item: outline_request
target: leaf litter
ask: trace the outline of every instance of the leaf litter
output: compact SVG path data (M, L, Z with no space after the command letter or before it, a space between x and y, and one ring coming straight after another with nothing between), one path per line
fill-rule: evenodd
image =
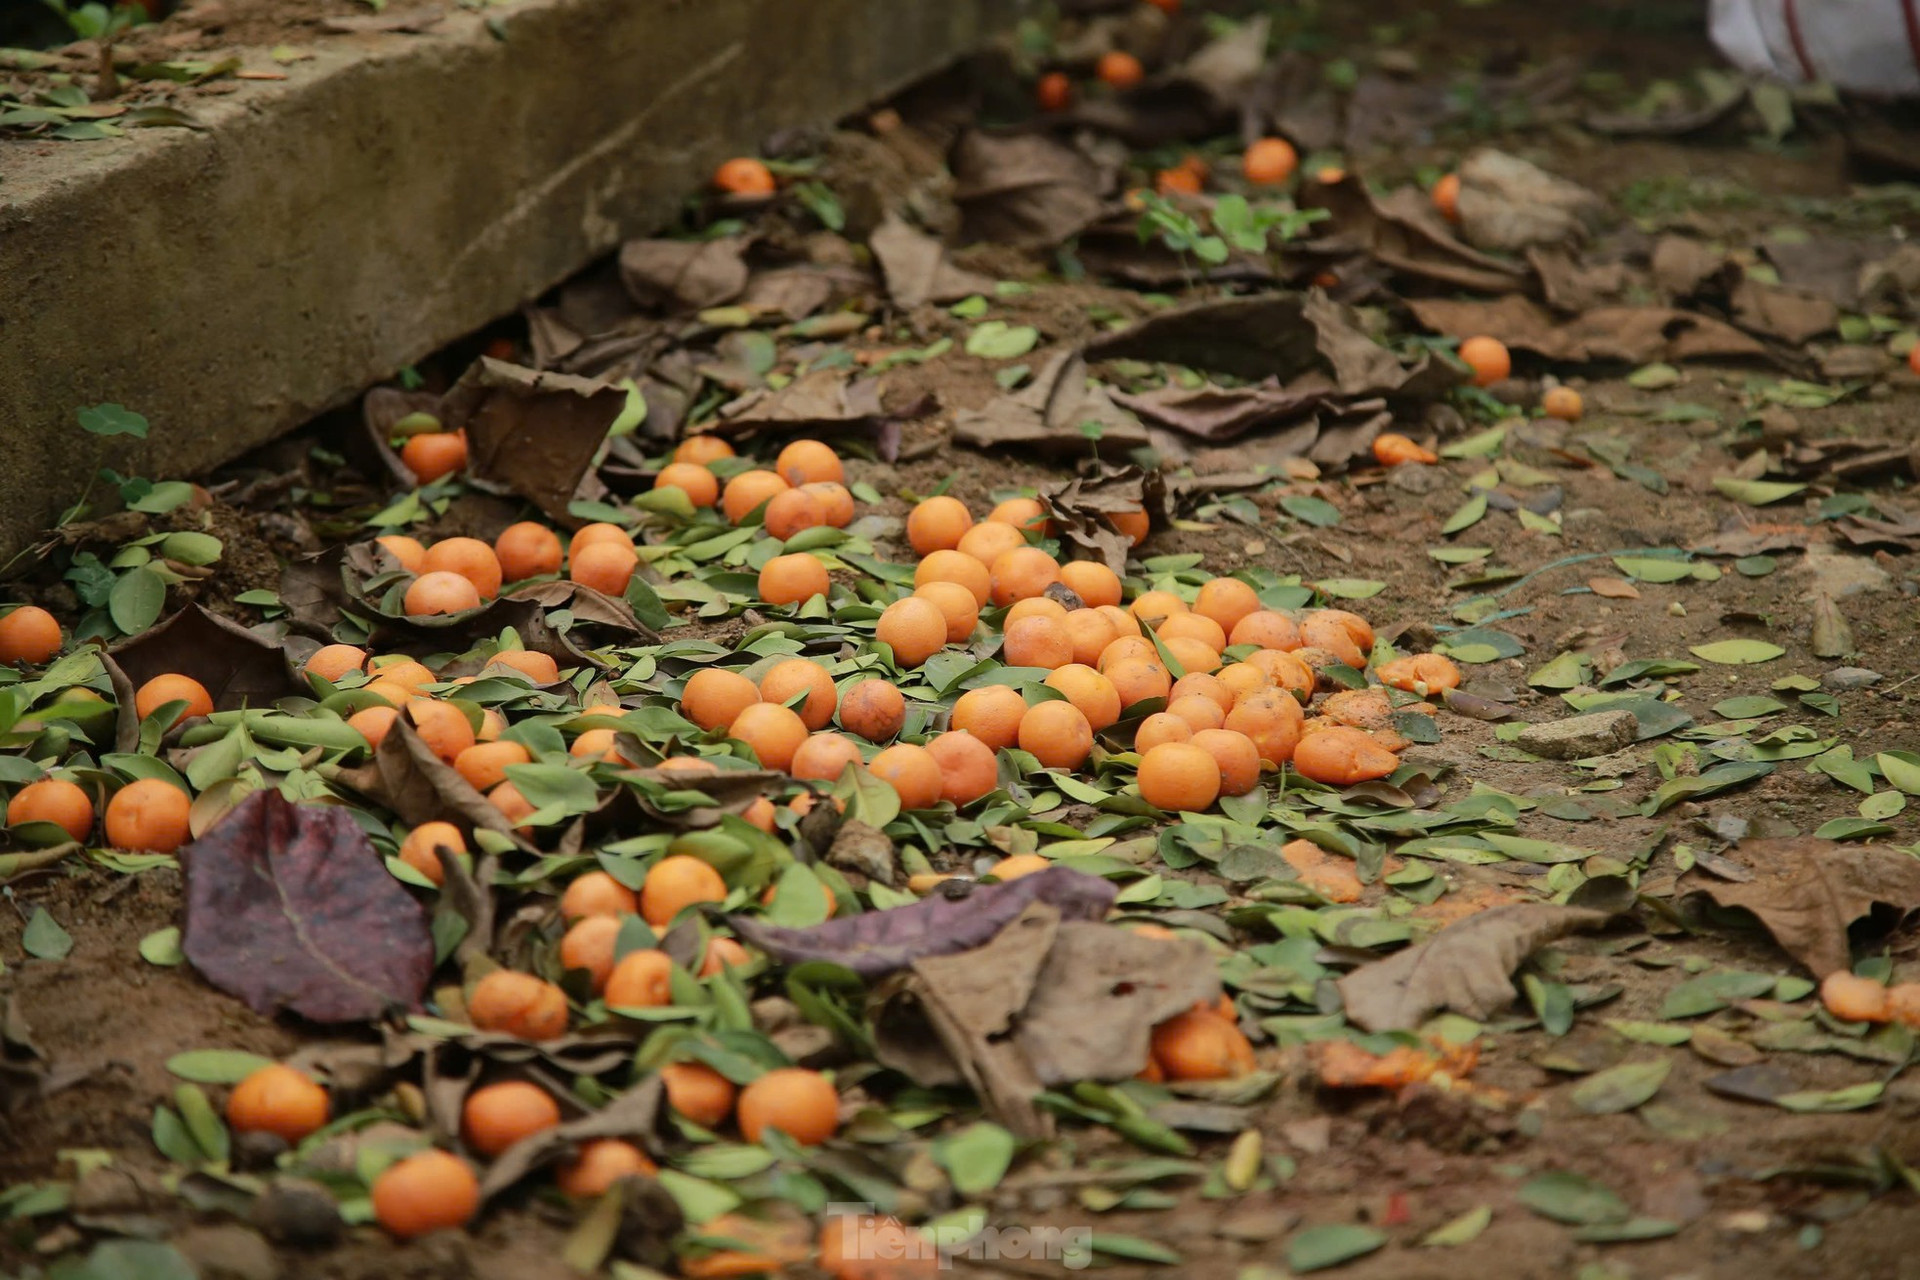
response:
M1458 224L1414 186L1364 170L1304 176L1292 198L1244 187L1208 137L1244 121L1329 149L1460 116L1460 100L1391 49L1392 74L1310 76L1254 21L1172 41L1138 90L1084 100L1065 131L1000 134L898 118L781 163L774 202L719 202L709 224L643 242L528 311L525 348L365 401L364 452L407 490L369 526L315 504L327 541L393 531L492 534L528 509L561 529L620 523L644 564L623 595L543 573L450 620L406 617L402 563L370 542L289 569L251 629L189 601L227 568L138 546L151 521L71 526L47 545L111 652L0 684L0 726L21 765L60 759L96 793L175 770L201 794L184 866L190 907L218 877L282 886L245 907L302 947L262 965L250 931L143 928L138 955L314 1022L342 1015L357 1041L288 1056L388 1122L424 1091L431 1133L361 1141L348 1203L389 1158L430 1139L462 1149L460 1109L483 1080L528 1079L561 1100L565 1121L482 1161L486 1196L501 1199L601 1136L631 1140L663 1169L579 1211L568 1260L697 1268L708 1239L793 1247L741 1210L843 1193L894 1209L909 1186L975 1210L1008 1181L1050 1172L1029 1141L1070 1136L1091 1212L1280 1193L1300 1165L1243 1140L1305 1054L1323 1087L1387 1094L1350 1104L1407 1130L1411 1161L1540 1102L1597 1133L1683 1135L1678 1113L1724 1095L1809 1114L1880 1108L1901 1082L1839 1077L1826 1066L1904 1066L1901 925L1915 904L1900 824L1920 776L1897 737L1850 749L1817 724L1883 695L1817 675L1879 641L1868 599L1832 589L1723 609L1728 583L1768 583L1760 558L1911 553L1920 537L1896 500L1855 490L1913 465L1889 435L1822 440L1765 412L1857 407L1866 381L1813 383L1817 366L1888 377L1876 340L1902 322L1897 243L1852 245L1825 232L1728 255L1685 227L1642 244L1650 195L1609 200L1501 149L1460 147ZM968 498L1033 498L1049 549L1188 602L1221 566L1296 625L1344 600L1392 622L1349 655L1301 644L1309 712L1350 681L1387 703L1392 771L1360 785L1315 783L1292 766L1177 821L1144 800L1137 743L1154 701L1098 731L1085 769L1050 768L1016 748L978 800L902 810L858 780L795 782L682 714L688 677L806 656L847 689L879 675L906 693L902 741L925 740L961 692L1008 683L1038 707L1058 693L995 649L1000 617L922 666L873 646L875 614L912 585L888 482L944 492L952 465ZM1290 1218L1265 1237L1296 1273L1419 1245L1469 1251L1518 1204L1591 1244L1658 1240L1691 1224L1613 1164L1566 1171L1506 1127L1517 1165L1450 1198L1390 1174L1380 1215ZM675 964L668 1004L614 1013L558 961L557 893L591 870L632 891L673 855L716 868L727 893L659 928L622 914L614 956L657 949ZM756 517L721 523L654 485L677 438L699 434L769 464L787 441L826 436L846 453L856 518L776 539ZM534 811L513 816L437 751L412 707L371 752L342 734L372 678L313 684L299 670L324 637L426 662L429 695L481 730L496 716L534 763L510 765ZM859 1143L741 1142L660 1104L658 1067L694 1061L740 1085L796 1063L830 1070ZM559 978L579 1032L537 1042L469 1026L471 985L499 965ZM1257 1068L1155 1082L1159 1035L1223 993ZM1090 246L1134 234L1173 302L1087 286L1062 321L1046 271L1104 270ZM1527 729L1565 716L1629 710L1635 731L1608 756L1552 764L1518 748ZM87 963L91 918L55 899L19 925L26 974ZM1172 144L1206 145L1218 177L1145 218L1127 197ZM200 1165L227 1141L204 1094L179 1094L155 1113L162 1155ZM468 433L468 470L421 486L395 446L422 414ZM180 670L208 685L216 716L171 727L128 714L135 688ZM1610 476L1724 522L1656 519L1665 548L1608 520ZM833 574L828 596L792 606L762 601L756 574L778 553L813 555ZM1441 563L1432 601L1365 542L1434 544L1470 529L1483 548ZM30 1109L58 1074L9 1003L4 1082ZM1882 986L1894 1011L1877 1023L1816 1002L1796 967ZM1491 393L1464 386L1452 339L1502 337L1521 371ZM1545 370L1584 384L1596 430L1529 420ZM1387 688L1386 664L1418 649L1454 655L1461 687ZM453 821L473 852L439 846L436 879L390 850L424 821ZM1550 71L1477 83L1493 99L1546 110L1570 92ZM1724 839L1789 807L1815 808L1832 838ZM307 835L235 838L264 810L325 816L325 859ZM14 852L53 824L23 822L0 862L31 893L58 867ZM1544 1039L1571 1080L1520 1082L1501 1061ZM1180 1257L1156 1241L1098 1231L1093 1251L1148 1263ZM100 849L88 874L144 875L174 858ZM503 678L493 658L519 650L553 659L560 679ZM1436 449L1439 463L1377 465L1388 430ZM713 935L749 944L747 966L700 973ZM1122 28L1107 15L1061 28L1097 56ZM1053 869L974 884L997 858L1033 854ZM950 439L1008 471L984 486L941 446ZM115 713L107 738L70 698L79 686ZM1713 99L1712 127L1732 127L1758 98ZM1693 360L1745 360L1710 393ZM309 1172L319 1144L285 1153L285 1173ZM595 731L623 758L568 752ZM847 154L875 162L858 181L832 163ZM1576 1052L1589 1031L1631 1051ZM1317 853L1270 856L1298 835Z

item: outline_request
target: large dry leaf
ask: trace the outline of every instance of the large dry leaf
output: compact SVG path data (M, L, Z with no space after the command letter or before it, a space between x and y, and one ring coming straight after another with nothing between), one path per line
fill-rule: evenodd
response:
M390 445L395 427L403 418L422 412L438 419L441 409L441 396L435 392L407 391L392 387L375 387L367 392L362 403L362 435L367 445L386 469L403 485L409 488L418 486L418 478Z
M1124 573L1131 546L1129 538L1120 532L1111 517L1142 511L1147 512L1152 527L1162 527L1172 517L1165 478L1159 471L1146 472L1137 467L1102 468L1096 475L1077 477L1064 485L1045 488L1038 493L1068 550L1082 554L1072 557L1098 559L1119 575Z
M282 648L233 621L192 604L152 628L105 651L104 662L117 694L116 748L122 752L137 750L140 726L133 695L145 682L164 674L186 674L207 689L217 711L271 708L276 699L303 690L295 686Z
M1160 313L1116 333L1095 340L1084 349L1088 359L1129 358L1165 362L1252 379L1276 378L1291 385L1295 380L1316 375L1342 397L1436 396L1459 380L1456 375L1424 357L1404 366L1395 354L1360 330L1350 310L1316 292L1218 300Z
M959 142L952 161L956 182L955 199L964 214L964 238L1030 248L1052 248L1103 216L1105 179L1097 166L1082 153L1037 135L994 136L972 131Z
M413 726L410 710L403 709L375 752L372 763L358 768L335 770L331 779L360 793L395 814L410 828L426 821L447 820L463 827L479 827L513 837L513 826L503 813L426 745Z
M623 244L619 256L620 277L632 299L643 306L674 310L697 311L731 302L746 289L750 271L743 257L751 238L736 236L704 241L680 240L636 240Z
M1105 924L1062 924L1021 1018L1016 1040L1043 1083L1060 1084L1087 1079L1128 1079L1145 1065L1153 1027L1199 1003L1218 998L1218 973L1204 945L1194 940L1151 938ZM1099 1018L1087 1018L1088 1009L1100 1009ZM945 962L958 966L958 957Z
M921 958L905 977L876 993L874 1004L876 1058L925 1086L968 1083L996 1119L1021 1137L1041 1137L1050 1131L1050 1120L1031 1101L1040 1087L1090 1079L1125 1079L1145 1067L1153 1026L1219 993L1219 977L1203 946L1193 941L1153 939L1105 924L1061 922L1057 909L1034 901L984 947L954 955Z
M476 480L500 485L531 500L554 521L570 528L585 523L568 510L575 497L598 498L605 492L588 474L608 431L625 406L626 392L605 382L526 368L485 357L469 368L443 401L443 422L450 428L465 429L469 444L469 475Z
M287 1010L316 1022L362 1021L417 1007L433 971L434 947L425 911L387 869L351 813L338 805L294 805L272 788L253 792L215 827L180 851L185 883L181 946L187 959L208 981L265 1015Z
M1090 386L1081 355L1068 351L1051 356L1030 385L1016 394L997 397L980 410L967 410L956 414L951 438L958 443L985 450L1016 447L1058 458L1084 457L1089 450L1105 454L1123 453L1150 443L1146 430L1134 416L1118 407L1104 386ZM1097 437L1090 438L1085 426L1091 422L1098 427Z
M894 214L888 213L867 241L884 274L888 291L895 305L907 311L928 302L941 303L952 302L976 293L991 293L995 281L951 264L945 246L936 238L916 228Z
M1620 302L1637 279L1623 261L1597 261L1576 257L1568 249L1558 246L1540 246L1528 250L1526 256L1539 280L1542 294L1549 306L1560 312L1581 312Z
M946 955L978 947L996 935L1033 901L1046 902L1070 920L1100 920L1118 891L1107 881L1059 866L1000 885L983 885L958 898L936 893L909 905L837 919L809 928L783 928L740 915L728 919L743 939L787 963L824 959L867 977L878 977L906 967L925 957Z
M659 1074L650 1073L634 1086L615 1097L605 1108L524 1138L500 1154L488 1168L481 1185L481 1198L490 1199L528 1174L573 1152L579 1143L596 1138L626 1138L644 1145L658 1121L662 1091ZM672 1212L674 1203L670 1197L661 1195L661 1212Z
M1461 339L1479 334L1495 337L1511 348L1532 352L1551 360L1568 362L1615 361L1637 363L1720 357L1764 357L1771 354L1761 342L1720 321L1697 314L1659 307L1602 307L1561 323L1532 300L1516 294L1493 300L1410 299L1407 304L1425 327Z
M1460 181L1458 210L1465 239L1480 248L1514 253L1532 247L1584 240L1608 220L1611 210L1599 196L1575 183L1552 174L1524 160L1492 148L1481 148L1470 154L1457 170Z
M1920 907L1920 859L1893 848L1806 838L1742 841L1728 854L1755 873L1750 881L1739 883L1702 882L1697 887L1719 905L1743 908L1756 916L1783 949L1819 977L1851 967L1848 927L1870 914L1876 904L1887 904L1903 915Z
M33 1040L29 1026L19 1008L17 995L9 993L0 1009L0 1117L19 1106L41 1096L47 1073L46 1057Z
M1782 285L1826 298L1837 306L1849 310L1862 310L1868 303L1868 293L1877 279L1885 275L1886 264L1903 252L1914 252L1893 239L1879 238L1861 240L1818 235L1805 240L1764 239L1761 250L1776 270Z
M1360 967L1337 982L1349 1021L1369 1031L1406 1030L1419 1026L1428 1016L1444 1007L1474 1018L1487 1018L1516 999L1511 974L1535 948L1577 930L1601 927L1614 917L1607 911L1542 903L1526 903L1492 908L1446 927L1428 941Z
M709 775L691 776L684 772L646 768L626 771L621 777L641 784L617 788L599 807L585 816L585 834L596 837L614 838L642 826L653 829L696 830L718 825L725 817L742 815L755 801L790 780L784 773L760 770L727 770ZM655 795L671 792L699 792L713 803L685 808L665 808L655 802ZM652 753L623 733L619 739L621 753L629 759L642 759Z
M894 438L892 448L897 453L898 424L884 409L881 382L844 369L827 368L810 371L781 388L750 391L722 407L713 431L730 438L766 432L780 434L865 431L881 442L881 454L889 456L885 441L890 425Z
M583 626L605 630L609 641L617 644L658 643L660 636L638 619L626 599L608 595L592 587L566 580L529 583L508 593L507 599L531 601L545 609L565 609L571 617L569 633L552 633L578 652L568 636Z
M1743 277L1730 296L1731 317L1738 326L1751 332L1799 345L1833 330L1840 319L1839 308L1827 298Z
M1275 378L1254 385L1226 388L1209 383L1195 389L1172 385L1135 395L1116 392L1113 396L1115 403L1146 420L1211 443L1223 443L1255 431L1270 430L1311 415L1335 395L1330 383L1316 375L1309 376L1321 385L1310 389L1283 385Z
M193 677L206 688L217 710L269 707L274 700L294 691L280 646L233 621L192 604L143 633L110 648L106 653L136 687L162 674L183 674Z
M1357 175L1349 174L1338 183L1312 184L1299 200L1302 207L1327 209L1331 217L1316 227L1314 239L1299 246L1310 253L1335 258L1364 255L1393 272L1478 292L1501 293L1525 287L1527 271L1461 242L1419 189L1405 186L1386 196L1376 196Z
M1119 95L1090 97L1071 112L1070 122L1111 134L1135 148L1153 148L1225 132L1236 120L1249 96L1255 92L1266 66L1270 20L1263 16L1232 26L1226 33L1200 47L1183 61Z

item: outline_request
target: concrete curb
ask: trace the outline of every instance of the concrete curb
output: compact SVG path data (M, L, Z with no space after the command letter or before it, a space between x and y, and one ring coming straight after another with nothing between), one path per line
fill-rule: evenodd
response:
M629 237L660 227L717 162L782 128L831 121L955 59L1013 20L1024 0L524 0L486 14L454 13L424 35L379 34L327 40L283 82L246 82L237 92L193 104L208 131L141 130L121 141L0 147L0 549L11 551L47 524L100 464L148 476L189 474L234 457L539 294ZM75 409L103 401L120 401L150 418L150 439L96 440L78 430Z

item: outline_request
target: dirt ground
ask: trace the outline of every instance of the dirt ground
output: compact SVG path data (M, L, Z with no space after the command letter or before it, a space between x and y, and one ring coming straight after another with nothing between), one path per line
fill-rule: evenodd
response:
M1566 1036L1549 1036L1521 1003L1491 1024L1471 1090L1325 1091L1298 1048L1261 1050L1283 1081L1256 1114L1266 1151L1290 1176L1244 1195L1215 1194L1194 1177L1169 1179L1096 1216L1066 1171L1144 1154L1105 1129L1073 1128L992 1193L995 1222L1084 1225L1167 1244L1192 1276L1282 1277L1285 1240L1301 1226L1354 1222L1383 1228L1395 1243L1340 1270L1349 1277L1900 1278L1920 1275L1913 1167L1920 1167L1920 1086L1896 1064L1832 1052L1760 1054L1744 1041L1768 1011L1741 1005L1709 1019L1725 1035L1676 1050L1609 1037L1597 1020L1654 1021L1678 973L1714 968L1801 973L1753 922L1679 915L1671 908L1700 882L1675 862L1675 845L1714 846L1711 823L1738 818L1757 836L1803 835L1856 812L1862 797L1791 760L1753 785L1642 817L1662 774L1641 766L1610 790L1579 790L1593 778L1559 761L1515 759L1493 724L1443 712L1441 742L1416 749L1439 767L1448 800L1480 788L1566 803L1523 813L1513 833L1627 857L1657 844L1641 882L1644 921L1553 943L1556 977L1598 993ZM1582 391L1588 416L1576 426L1531 419L1507 453L1549 480L1502 490L1523 500L1556 487L1559 533L1532 532L1503 509L1449 540L1441 528L1461 505L1472 459L1389 472L1366 466L1252 495L1261 523L1159 531L1145 550L1160 556L1198 551L1216 574L1248 569L1387 584L1357 607L1381 630L1458 625L1453 610L1477 591L1449 585L1476 567L1440 563L1424 552L1450 542L1491 548L1483 562L1526 575L1488 588L1524 655L1471 666L1468 687L1538 720L1561 713L1556 695L1527 685L1529 674L1566 649L1616 650L1627 660L1686 657L1690 647L1733 637L1765 638L1787 650L1777 662L1711 666L1671 681L1679 705L1703 723L1720 700L1773 693L1780 678L1858 666L1880 674L1874 686L1838 693L1836 716L1789 712L1862 758L1920 747L1920 568L1912 556L1842 548L1819 558L1781 550L1771 573L1750 578L1722 558L1717 581L1636 582L1633 599L1602 596L1588 582L1619 575L1609 558L1631 548L1694 547L1757 522L1796 522L1816 512L1827 484L1764 512L1722 499L1712 478L1732 474L1763 429L1803 441L1920 438L1920 379L1898 370L1827 406L1770 407L1762 395L1782 374L1763 362L1689 362L1669 386L1634 385L1630 366L1522 360L1507 395L1531 405L1549 374ZM167 1058L214 1044L278 1057L310 1038L310 1029L257 1017L183 967L157 968L138 959L139 939L176 920L180 878L169 868L122 876L97 869L20 878L0 905L0 989L51 1061L83 1073L53 1096L15 1111L0 1130L0 1187L58 1176L74 1150L109 1150L120 1165L164 1176L171 1167L148 1139L153 1106L173 1089ZM1920 232L1920 202L1862 199L1839 131L1821 119L1777 144L1729 134L1611 140L1564 123L1442 128L1377 158L1368 175L1393 184L1491 142L1588 186L1643 224L1738 248L1784 224L1872 235ZM1388 53L1469 75L1568 53L1602 83L1635 86L1714 64L1693 6L1464 4L1424 9L1374 1L1295 10L1322 55L1367 62ZM852 460L848 475L885 495L877 513L897 518L942 483L978 511L1007 491L1058 482L1062 469L948 446L952 416L997 397L996 362L955 354L890 375L889 402L936 394L940 413L908 426L900 461ZM572 1212L543 1199L490 1215L469 1240L395 1246L370 1227L325 1254L282 1254L286 1276L557 1276ZM1656 1239L1595 1244L1523 1206L1518 1189L1542 1169L1568 1170L1617 1190L1640 1216L1678 1225ZM1047 345L1093 338L1107 307L1129 319L1151 310L1134 291L1039 282L1032 292L996 301L994 317L1038 326ZM1706 1080L1763 1058L1810 1092L1884 1080L1885 1096L1869 1109L1798 1115L1709 1091ZM207 0L187 10L205 37L182 48L292 41L308 16L364 11L346 0L279 6ZM1567 1085L1596 1067L1660 1057L1673 1063L1655 1108L1596 1116L1579 1109ZM82 1237L49 1217L0 1224L0 1269L26 1277ZM1509 861L1489 867L1440 864L1458 895L1537 888L1547 868ZM1670 488L1659 494L1573 448L1584 435L1611 435ZM73 953L58 962L24 957L20 934L42 906L73 934ZM1813 599L1831 594L1854 639L1845 661L1813 656ZM1337 526L1315 529L1278 514L1288 494L1322 496L1340 511ZM1484 1205L1491 1224L1453 1248L1414 1248L1428 1233ZM138 1206L155 1236L221 1218L171 1202ZM260 578L280 543L270 509L231 514L253 536ZM351 423L324 422L273 456L344 447ZM1882 941L1896 977L1920 978L1915 934L1897 930ZM1837 488L1907 502L1912 478L1894 471ZM968 332L943 309L915 314L919 342ZM1233 469L1237 448L1195 453L1196 471ZM450 513L438 532L497 520L486 507ZM1104 1275L1170 1275L1170 1268L1105 1260ZM1040 1263L967 1268L979 1274L1053 1275ZM1676 401L1708 410L1693 421L1657 420ZM1229 1138L1201 1138L1201 1160L1217 1166ZM1895 816L1890 842L1914 840L1912 817ZM63 588L28 585L56 605Z

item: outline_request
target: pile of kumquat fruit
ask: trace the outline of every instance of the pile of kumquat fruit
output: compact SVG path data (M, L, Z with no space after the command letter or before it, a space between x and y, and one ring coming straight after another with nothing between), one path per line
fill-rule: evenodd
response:
M765 1043L700 1037L682 1017L708 1022L769 965L725 930L716 908L804 926L850 910L896 907L959 876L1004 882L1057 864L1025 830L1116 832L1226 806L1256 822L1270 788L1335 789L1397 775L1406 714L1427 718L1461 673L1440 654L1395 655L1364 618L1345 609L1280 607L1303 589L1205 573L1194 556L1133 562L1126 577L1097 560L1061 560L1044 500L1014 495L981 512L945 493L919 499L903 522L863 530L842 457L820 440L793 440L762 468L705 435L689 437L657 468L656 512L634 528L595 522L566 535L536 520L512 524L494 539L378 537L400 574L387 593L410 619L456 620L530 581L560 579L698 620L729 613L712 583L737 593L762 620L727 646L702 638L619 649L572 670L503 636L464 656L469 674L444 676L448 654L382 653L340 640L307 653L300 668L317 698L284 704L329 731L305 738L342 762L377 751L403 716L418 740L537 849L638 770L658 795L688 795L722 772L764 770L786 779L712 828L628 833L590 853L547 852L510 869L503 883L532 893L544 942L438 993L444 1019L538 1043L637 1018L655 1028L639 1047L686 1134L819 1145L842 1129L847 1103L831 1075L784 1061ZM373 1176L355 1210L403 1238L467 1223L481 1204L476 1166L563 1122L562 1105L541 1083L505 1077L465 1095L457 1154L421 1142ZM59 658L63 638L50 614L24 606L0 617L0 659L22 669L14 691L46 692L28 669L53 662L54 705L15 720L12 738L48 729L74 700L105 706L89 649ZM1225 996L1156 1028L1146 1081L1227 1080L1255 1071L1255 1052ZM310 1072L271 1062L235 1081L225 1112L234 1133L266 1133L297 1149L336 1120L334 1100ZM196 835L189 768L105 788L104 843L118 850L170 855ZM795 861L786 840L822 800L896 834L905 892ZM509 853L507 841L450 818L377 831L395 875L427 893L445 883L444 855L469 866L477 847ZM136 688L135 712L204 745L248 725L266 741L274 730L252 711L218 712L207 688L186 674L161 674ZM13 791L5 813L16 831L47 823L72 842L94 839L96 794L58 766ZM595 1198L625 1175L658 1173L654 1156L632 1141L586 1140L551 1173L561 1195ZM1307 885L1333 902L1356 899L1359 881L1309 841L1285 849ZM692 920L703 938L696 966L677 965L659 939ZM905 540L912 563L877 559L870 540L884 530ZM1143 509L1109 520L1137 548L1151 532ZM687 1275L726 1275L725 1252L682 1259ZM705 556L722 558L725 574L675 579Z

